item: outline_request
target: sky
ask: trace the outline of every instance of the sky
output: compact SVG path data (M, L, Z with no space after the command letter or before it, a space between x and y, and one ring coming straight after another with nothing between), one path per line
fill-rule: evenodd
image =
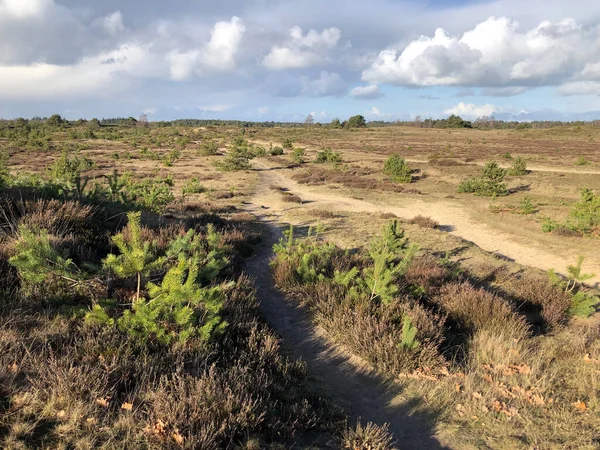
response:
M492 115L501 119L532 120L600 120L600 4L599 0L317 0L135 0L0 0L0 118L47 116L57 113L68 119L139 116L146 113L151 121L184 118L235 119L253 121L304 121L309 113L321 123L362 113L368 120L413 120L416 116L439 118L455 113L469 120Z

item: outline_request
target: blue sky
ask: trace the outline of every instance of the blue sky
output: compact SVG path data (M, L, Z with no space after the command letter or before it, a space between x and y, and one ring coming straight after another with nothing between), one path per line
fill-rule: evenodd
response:
M153 120L180 118L224 118L250 120L303 120L310 113L321 122L363 113L369 120L411 120L415 117L442 117L455 113L470 119L488 115L509 119L600 119L600 3L596 0L469 0L374 0L359 2L336 0L224 0L220 2L189 0L147 0L143 2L128 0L0 0L0 118L57 114L70 118L138 116L145 112Z

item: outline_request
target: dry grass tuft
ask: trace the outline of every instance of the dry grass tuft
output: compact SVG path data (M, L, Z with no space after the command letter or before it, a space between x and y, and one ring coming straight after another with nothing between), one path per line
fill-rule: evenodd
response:
M419 227L423 228L427 228L434 229L438 227L439 227L439 223L429 217L421 216L423 215L419 215L411 219L409 223L418 225Z

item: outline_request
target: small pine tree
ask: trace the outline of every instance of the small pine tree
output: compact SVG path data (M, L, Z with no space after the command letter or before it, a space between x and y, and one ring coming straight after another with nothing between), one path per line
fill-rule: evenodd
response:
M143 240L142 236L141 217L141 212L128 212L127 238L122 232L112 237L113 244L117 246L121 254L119 255L109 254L103 262L105 268L111 271L121 278L128 278L133 276L137 276L137 283L136 300L139 300L141 287L142 277L147 276L154 270L158 269L164 265L164 258L156 258L152 249L152 243Z
M510 169L508 170L508 174L512 176L520 176L525 175L528 173L526 161L522 157L518 157L514 162Z
M198 274L198 268L197 261L180 261L176 266L170 269L164 277L161 284L148 283L147 288L151 300L142 299L134 304L131 311L126 310L118 321L119 328L144 340L154 336L160 343L167 344L176 341L183 343L196 335L205 341L215 334L223 331L228 324L219 316L225 300L223 288L219 287L202 288L196 281Z
M393 181L400 183L410 183L412 180L412 171L406 162L404 158L397 154L394 154L385 161L383 173L391 177Z
M72 260L63 258L51 245L48 232L43 229L36 231L22 225L19 228L19 238L15 247L15 255L8 260L9 264L16 268L21 279L25 286L30 287L38 286L46 282L51 275L57 275L70 281L74 281L71 277L71 270L73 266Z
M420 343L416 338L418 330L417 329L412 322L409 316L404 316L403 323L402 332L400 346L409 350L414 350L419 347Z
M364 282L369 291L372 300L379 299L383 304L387 305L396 297L400 290L398 283L400 277L405 273L413 259L418 248L414 245L408 246L407 240L404 236L404 232L399 227L396 219L384 227L382 234L374 239L371 245L370 255L373 261L373 266L365 268L363 272Z

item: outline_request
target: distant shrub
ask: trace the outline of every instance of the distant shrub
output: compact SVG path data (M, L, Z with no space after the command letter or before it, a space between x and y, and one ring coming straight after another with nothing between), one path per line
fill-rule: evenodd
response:
M318 152L316 157L315 162L320 164L325 163L329 163L335 165L337 165L343 162L343 159L340 153L332 151L331 148L326 147L322 151Z
M200 182L197 177L193 177L193 178L187 180L184 185L182 189L182 193L183 195L192 194L198 194L202 193L206 190L205 189Z
M284 138L282 141L282 148L291 150L293 147L293 142L291 138Z
M284 154L284 150L282 147L276 146L272 148L271 147L270 154L272 156L280 156Z
M581 156L577 158L576 165L581 166L589 165L590 163L588 159L583 156Z
M423 215L419 215L411 219L409 223L418 225L419 227L424 228L429 228L433 229L438 227L439 223L429 217L421 216Z
M306 152L304 148L295 148L292 153L292 159L294 163L299 164L303 164L305 161Z
M361 115L356 115L351 117L345 122L344 127L349 129L356 128L366 128L366 122L365 118Z
M458 193L473 193L478 196L485 196L492 197L508 195L507 185L503 181L506 175L506 170L499 167L496 162L488 162L485 166L480 177L468 179L460 183L458 189Z
M583 189L581 192L581 199L571 209L569 217L574 229L583 233L586 234L600 235L600 194L595 193L589 189Z
M197 151L197 154L201 156L210 156L218 154L219 148L218 144L216 141L212 140L210 141L206 141L202 143L200 147Z
M289 203L297 203L301 204L303 203L301 198L297 195L287 192L282 192L283 201Z
M512 176L520 176L525 175L528 173L526 161L522 158L518 157L514 162L513 164L508 171L508 174Z
M384 164L384 168L383 173L391 177L393 181L403 183L410 183L412 180L412 171L406 162L404 158L397 154L393 154L387 159Z
M218 170L226 172L245 170L251 169L250 160L254 158L254 157L247 147L234 146L229 149L227 154L222 161L215 162L215 166Z

